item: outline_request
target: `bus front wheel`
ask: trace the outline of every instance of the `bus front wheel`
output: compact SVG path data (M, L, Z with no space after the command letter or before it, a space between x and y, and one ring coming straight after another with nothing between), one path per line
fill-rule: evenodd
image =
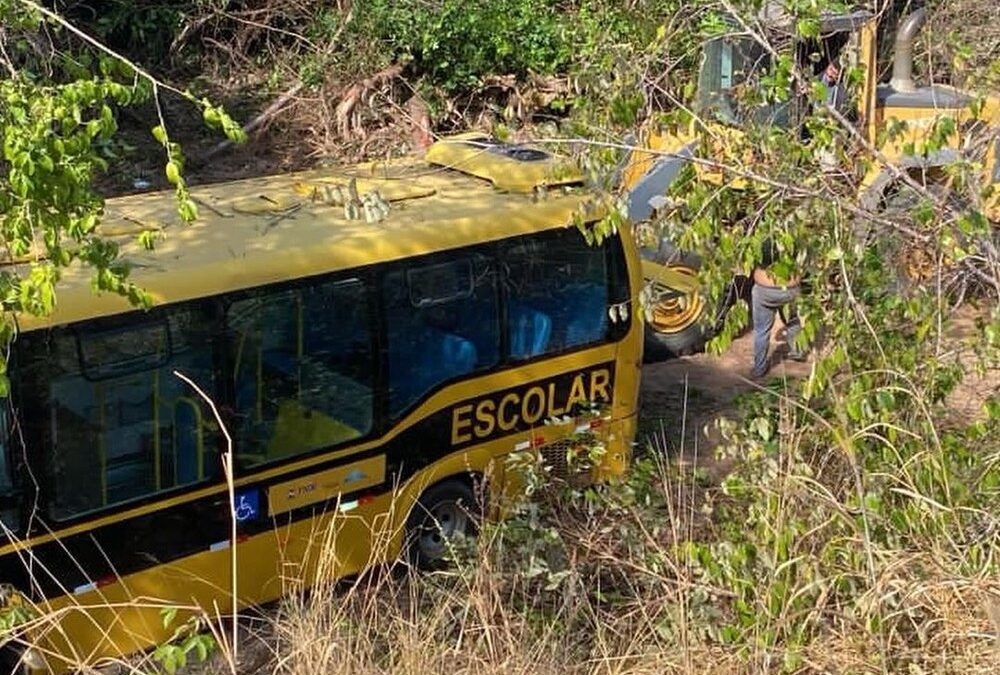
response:
M415 505L407 521L407 545L410 562L421 569L434 569L446 561L453 546L464 538L473 537L477 534L477 525L480 515L480 509L472 487L465 481L450 479L437 484L427 489Z

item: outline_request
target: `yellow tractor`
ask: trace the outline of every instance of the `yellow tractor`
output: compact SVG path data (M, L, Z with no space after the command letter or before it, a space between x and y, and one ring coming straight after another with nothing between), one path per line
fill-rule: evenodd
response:
M913 78L913 44L927 14L923 8L903 18L896 32L891 80L879 84L877 74L877 16L865 9L821 16L817 34L807 39L796 35L795 22L770 4L752 24L736 22L731 33L704 42L693 115L687 124L645 129L622 174L627 216L634 224L650 220L673 201L666 196L687 166L693 168L696 179L739 187L746 179L727 174L720 166L738 164L747 158L731 157L735 142L749 125L789 127L801 119L803 97L791 96L784 102L746 104L739 94L744 88L756 86L770 71L781 50L792 50L803 81L824 79L830 67L835 74L860 71L864 76L848 88L839 82L823 80L830 92L829 107L844 111L841 117L854 143L868 146L877 158L858 183L859 207L879 211L908 176L924 182L935 167L944 167L962 156L973 137L982 138L984 129L994 132L983 156L983 185L1000 184L1000 138L995 134L1000 124L1000 99L994 96L982 100L943 84L916 85ZM711 313L698 289L698 257L680 250L668 238L656 235L642 246L647 306L647 350L684 354L698 349L721 323L734 298L750 292L747 277L734 277L721 308ZM1000 220L1000 187L986 193L983 211L993 222ZM933 134L940 139L945 118L950 118L942 148L925 153L925 141Z

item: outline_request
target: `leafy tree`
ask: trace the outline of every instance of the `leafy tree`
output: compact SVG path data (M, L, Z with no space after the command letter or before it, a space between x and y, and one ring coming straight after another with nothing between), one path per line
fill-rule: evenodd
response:
M750 270L759 262L764 239L777 243L776 277L804 272L809 283L799 306L805 338L817 351L809 377L799 382L773 382L745 400L743 423L723 426L727 454L741 461L724 483L712 536L691 541L683 554L705 583L730 599L725 619L710 630L713 639L757 660L753 669L768 669L776 661L791 671L801 667L803 654L827 633L869 634L872 660L888 673L920 665L919 643L937 610L883 590L883 584L959 584L997 575L1000 433L1000 401L994 394L969 418L956 420L948 405L965 376L1000 362L996 225L989 222L982 204L994 189L984 168L983 150L996 143L997 128L984 125L952 162L929 170L906 171L867 143L845 116L829 106L791 51L770 38L758 21L761 2L723 2L723 12L703 16L703 36L736 33L754 38L771 59L771 69L735 103L750 110L788 100L792 92L803 92L810 100L801 124L784 127L746 122L740 133L722 134L704 118L693 119L702 136L698 152L670 194L672 206L651 227L702 258L701 277L710 300L718 302L734 270ZM931 156L954 142L958 121L942 113L930 124L924 141L904 148L909 158ZM859 177L871 166L883 165L896 176L883 201L875 210L861 209ZM820 11L844 9L839 2L784 2L800 40L816 36ZM975 350L958 348L948 326L953 308L975 298ZM711 346L722 351L747 325L747 311L740 307ZM655 122L665 128L687 129L695 115L690 108L663 115ZM880 143L906 132L905 123L885 128ZM974 92L967 115L983 113L983 98ZM919 560L920 574L900 572L906 559ZM705 181L697 167L722 179ZM858 82L861 72L848 72L847 82ZM923 271L912 272L920 260L928 263Z
M120 294L138 306L149 306L149 297L128 279L129 265L119 258L119 244L101 236L100 226L104 202L92 184L96 175L108 168L102 152L117 132L115 109L156 99L158 90L165 86L142 69L107 49L64 21L57 14L29 0L0 0L0 65L6 72L0 83L0 138L4 150L0 167L0 229L6 262L0 270L0 297L5 315L0 327L0 338L5 344L14 334L13 313L46 315L56 304L56 283L69 265L83 265L91 270L95 290ZM179 146L168 139L163 123L152 131L165 150L167 179L176 186L179 213L186 222L195 219L198 210L187 192L182 174L183 157ZM241 140L242 130L222 109L179 91L202 109L207 123L220 128L233 139ZM139 235L141 245L152 249L156 237L147 231ZM8 391L6 376L0 379L0 392Z

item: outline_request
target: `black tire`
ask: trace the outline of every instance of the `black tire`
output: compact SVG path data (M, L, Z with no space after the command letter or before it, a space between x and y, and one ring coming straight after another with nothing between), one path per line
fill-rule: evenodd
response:
M910 295L921 287L936 284L939 272L937 252L933 246L909 240L900 230L872 226L869 230L868 241L873 245L893 283L892 290L902 296ZM915 219L913 211L923 200L923 196L905 183L896 183L889 186L883 195L880 207L882 215L905 225L913 230L922 231L925 227ZM962 197L939 182L926 182L923 186L926 191L946 203L949 208L957 212L965 211L970 207ZM945 294L950 296L955 289L949 281L957 269L946 262L941 272L945 275ZM953 230L952 234L964 245L972 244L961 231ZM923 184L925 180L918 175L913 178Z
M891 275L895 292L905 296L912 293L917 287L933 278L934 258L927 255L926 251L907 242L903 234L891 228L886 228L880 232L875 241L876 249ZM907 185L892 185L884 197L881 210L883 215L912 227L920 227L915 223L911 211L921 202L921 197Z
M644 359L649 362L665 360L673 357L689 355L702 351L707 340L706 332L699 317L698 322L674 333L660 333L647 324L645 328L644 341Z
M406 527L406 552L410 563L420 569L430 570L439 568L448 560L453 537L475 537L478 533L478 525L481 515L481 506L470 484L461 480L450 479L430 487L421 496L408 517Z

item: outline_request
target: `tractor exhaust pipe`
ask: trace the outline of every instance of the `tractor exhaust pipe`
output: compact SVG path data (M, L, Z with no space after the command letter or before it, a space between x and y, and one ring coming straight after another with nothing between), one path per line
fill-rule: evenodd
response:
M921 8L908 15L902 22L898 30L894 47L893 71L890 86L898 92L909 93L915 91L915 86L912 75L913 69L913 45L915 37L925 22L927 13L926 8Z

